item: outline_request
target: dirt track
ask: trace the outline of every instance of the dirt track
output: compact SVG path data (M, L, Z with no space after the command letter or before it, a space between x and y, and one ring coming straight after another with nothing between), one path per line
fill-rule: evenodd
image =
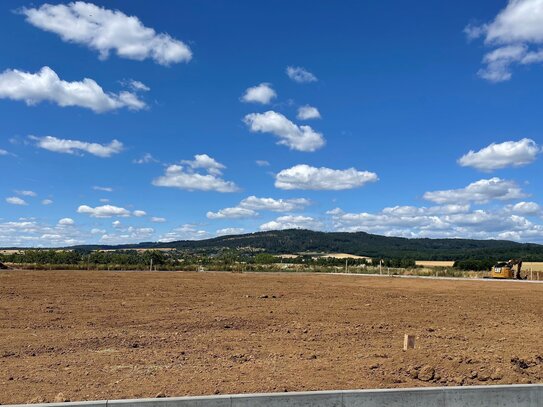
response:
M542 382L543 375L543 284L454 281L296 274L52 272L0 272L0 403L21 403L31 401L52 401L60 391L70 400L104 399L227 393L426 386ZM403 333L417 334L417 349L403 352Z

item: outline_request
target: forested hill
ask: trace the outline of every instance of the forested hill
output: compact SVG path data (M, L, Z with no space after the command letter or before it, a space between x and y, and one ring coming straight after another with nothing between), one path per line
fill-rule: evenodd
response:
M520 258L533 261L543 261L543 245L527 243L523 244L509 241L497 240L443 239L412 239L375 235L362 232L351 233L333 232L318 232L306 230L292 229L291 230L260 232L248 234L225 236L199 241L177 241L166 243L142 243L135 245L107 246L77 246L73 248L86 249L101 249L172 248L192 250L215 250L223 248L230 248L234 249L245 248L261 249L267 253L276 254L311 252L346 253L373 257L390 258L403 258L433 260L492 259L499 259Z

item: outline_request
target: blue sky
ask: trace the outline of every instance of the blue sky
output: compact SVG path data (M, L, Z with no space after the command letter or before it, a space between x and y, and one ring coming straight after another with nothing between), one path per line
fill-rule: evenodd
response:
M58 246L81 243L112 243L205 238L223 234L296 227L332 231L363 231L394 236L494 238L543 242L540 96L543 90L543 3L539 0L456 2L452 5L423 1L408 5L402 2L208 1L165 2L159 5L133 0L85 3L4 1L0 6L0 32L5 39L0 57L0 246Z

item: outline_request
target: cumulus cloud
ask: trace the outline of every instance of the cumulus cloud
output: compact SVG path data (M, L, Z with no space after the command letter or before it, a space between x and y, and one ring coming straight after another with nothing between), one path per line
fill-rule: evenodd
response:
M301 120L320 119L321 117L319 110L315 107L307 105L298 108L297 118Z
M196 225L192 224L185 224L181 226L176 228L171 231L166 233L159 238L159 242L169 242L179 240L199 240L207 238L211 236L209 232L201 229Z
M275 185L277 188L289 190L297 189L308 190L340 190L358 188L370 182L375 182L379 179L376 173L365 171L360 171L354 168L350 168L345 170L337 170L324 167L317 168L304 164L300 164L281 171L276 175Z
M8 197L4 200L8 203L14 205L25 206L29 204L24 200L22 198L13 196L14 197Z
M457 161L462 166L467 166L476 168L483 171L490 171L507 167L514 167L526 165L532 162L536 159L537 154L541 152L541 148L531 139L525 138L518 141L509 141L497 144L493 143L486 147L476 152L471 150Z
M63 226L71 226L75 225L75 221L71 218L63 218L58 221L58 225Z
M129 16L118 10L111 10L81 1L76 1L65 5L61 4L57 5L44 4L38 8L23 8L20 12L26 16L26 21L38 28L59 35L63 41L84 45L98 52L101 59L106 59L113 50L119 57L140 61L146 59L151 59L161 65L191 61L192 53L189 47L183 42L163 33L157 33L154 29L147 27L135 16Z
M283 115L274 111L268 111L264 113L253 113L245 116L244 121L249 128L251 132L271 133L279 138L277 144L284 145L294 150L308 152L312 152L324 146L325 142L323 135L313 130L310 126L304 125L298 126Z
M114 233L104 233L100 238L100 242L110 244L115 244L138 243L144 240L149 240L154 233L155 232L153 228L145 227L140 228L131 226L126 228L118 227Z
M133 90L136 91L145 92L150 91L150 87L149 87L140 81L134 80L130 80L125 84Z
M353 232L362 231L390 236L400 236L414 238L458 238L526 240L543 240L543 226L532 222L524 217L513 213L507 208L488 210L477 209L473 211L468 205L463 206L444 205L428 207L398 206L384 209L376 213L363 212L359 213L351 213L345 212L338 208L327 213L331 215L334 231Z
M150 153L146 153L139 159L135 159L134 158L133 163L138 164L145 164L149 163L158 162L158 160L153 157Z
M62 139L51 136L38 137L34 136L29 136L30 139L35 142L37 147L50 151L59 153L74 154L78 154L82 152L86 152L99 157L106 158L119 153L123 150L123 144L119 141L115 139L108 144L103 144L67 139Z
M32 197L36 197L37 195L34 191L28 190L16 190L18 191L14 191L19 195Z
M258 211L289 212L303 209L312 203L308 199L302 198L285 199L261 198L254 196L249 196L241 201L237 206L223 209L216 212L208 212L206 216L210 219L218 219L251 218L259 215Z
M241 234L245 232L245 229L243 228L223 228L225 229L220 229L216 231L216 235L218 236L233 235Z
M277 212L288 212L297 210L301 210L310 205L311 205L311 201L307 199L303 198L282 199L266 198L261 198L254 196L249 196L241 201L239 205L240 207L254 210L263 210Z
M234 182L224 180L221 176L222 172L225 166L205 154L194 156L194 160L186 161L182 161L182 165L171 165L167 167L164 175L153 180L153 186L170 187L189 190L213 191L224 192L235 192L240 190ZM197 170L204 170L204 173L197 172Z
M265 231L275 230L296 229L304 229L317 230L323 227L323 223L311 217L307 216L297 215L299 216L289 215L285 215L287 216L282 216L272 221L260 225L260 230Z
M508 205L505 209L513 213L528 216L543 215L543 208L538 204L534 202L528 202L522 201L512 205Z
M504 200L521 199L527 196L514 181L504 180L497 177L489 179L484 179L471 183L466 188L426 192L424 195L424 199L440 204L453 203L466 203L470 202L481 203L485 203L494 200Z
M9 155L9 152L7 150L1 149L0 150L0 156L5 156Z
M468 25L464 31L470 40L483 37L486 45L495 48L486 54L483 59L484 66L479 72L479 76L492 82L500 82L509 80L512 76L511 69L512 64L521 64L525 65L543 62L543 0L509 0L508 4L491 22L479 25Z
M286 69L286 73L290 79L296 82L301 83L306 83L315 82L318 80L316 76L302 67L298 67L288 66Z
M151 217L151 222L158 223L162 223L166 222L166 219L163 217Z
M198 154L194 156L194 160L182 160L181 163L187 165L193 169L203 169L210 173L214 175L218 175L222 174L222 170L226 168L225 166L206 154Z
M87 205L80 205L77 210L78 213L87 214L92 217L101 218L107 218L115 216L124 217L130 216L130 211L124 208L111 205L105 205L94 207L94 208Z
M241 98L243 102L251 103L251 102L263 104L269 104L277 95L269 83L262 83L253 87L249 87Z
M50 68L46 66L36 73L25 72L15 69L8 69L0 74L0 98L23 101L28 105L34 105L44 101L53 102L62 107L76 106L90 109L98 113L124 108L132 110L140 110L145 108L146 104L133 93L122 91L118 93L106 92L92 79L85 78L81 81L68 82L60 79L58 75Z
M142 210L135 210L131 213L136 217L142 217L147 215L148 214L144 211Z
M229 208L225 208L215 212L208 211L206 215L208 219L227 219L244 218L256 217L259 214L253 210L239 207L231 207Z
M19 247L23 246L48 247L75 245L83 242L82 238L83 234L75 225L65 225L57 223L53 226L39 222L34 219L18 219L20 220L0 223L0 246L14 246Z
M53 200L49 199L44 199L41 201L42 205L49 205L53 203Z
M270 163L268 161L264 160L257 160L255 161L257 165L261 167L265 167L270 166Z

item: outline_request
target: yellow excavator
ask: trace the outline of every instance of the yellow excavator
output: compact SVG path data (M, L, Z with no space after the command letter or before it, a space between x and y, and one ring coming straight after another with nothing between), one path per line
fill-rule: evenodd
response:
M491 278L502 279L524 279L521 274L522 263L522 259L512 259L506 262L499 262L492 268L490 276Z

